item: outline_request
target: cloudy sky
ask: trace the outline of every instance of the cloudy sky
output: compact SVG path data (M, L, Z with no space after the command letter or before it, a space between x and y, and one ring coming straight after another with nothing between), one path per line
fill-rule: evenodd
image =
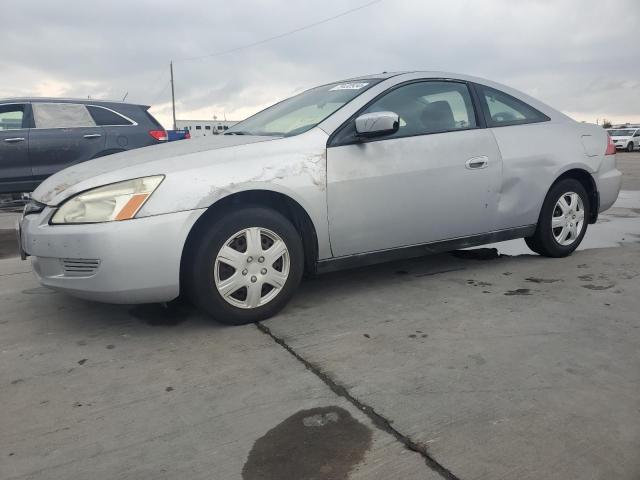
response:
M113 0L98 2L83 0L20 0L4 13L0 37L0 98L14 96L63 96L120 99L128 92L127 101L152 105L152 111L167 128L171 123L168 61L174 59L178 118L189 119L241 119L278 100L317 84L368 73L403 70L444 70L481 76L505 83L533 95L577 119L593 122L604 117L617 122L640 120L640 0L381 0L360 10L277 39L229 53L221 53L310 25L366 4L372 0L246 0L234 2L215 1Z

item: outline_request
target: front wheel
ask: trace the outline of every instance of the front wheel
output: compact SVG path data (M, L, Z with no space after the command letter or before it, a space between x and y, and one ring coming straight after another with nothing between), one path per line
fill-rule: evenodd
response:
M206 226L195 244L194 252L190 252L185 274L187 293L194 304L222 323L238 325L256 322L273 316L285 306L299 284L303 273L304 261L302 241L299 233L287 218L275 211L259 207L245 207L234 211Z
M627 146L627 152L633 152L634 150L634 145L631 141Z
M580 244L586 232L590 209L590 205L586 191L579 181L572 179L564 179L553 186L547 195L543 204L536 230L532 236L525 239L528 246L535 252L547 257L564 257L570 255Z

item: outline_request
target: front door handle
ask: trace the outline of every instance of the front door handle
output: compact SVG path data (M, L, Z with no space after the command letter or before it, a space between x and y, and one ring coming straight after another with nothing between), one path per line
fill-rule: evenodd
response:
M101 136L101 134L97 134L97 133L95 134L87 134L83 136L83 138L88 139L100 138Z
M4 140L7 143L16 143L20 142L25 141L25 138L21 137L16 137L14 138L8 138Z
M474 170L481 169L488 167L489 163L487 156L481 156L475 157L470 159L466 161L465 166L468 169Z

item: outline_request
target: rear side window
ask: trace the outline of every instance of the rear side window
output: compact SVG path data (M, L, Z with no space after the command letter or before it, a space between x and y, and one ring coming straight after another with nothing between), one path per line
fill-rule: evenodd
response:
M96 124L84 105L65 103L33 103L32 105L35 123L35 127L41 129L62 128L95 127Z
M0 131L7 130L23 129L24 114L25 106L21 104L13 104L11 105L0 105Z
M87 108L91 116L97 125L104 126L125 126L132 125L132 122L116 112L106 108L98 106L89 105Z
M494 127L542 122L550 120L547 116L525 103L503 92L486 86L478 85L487 126Z

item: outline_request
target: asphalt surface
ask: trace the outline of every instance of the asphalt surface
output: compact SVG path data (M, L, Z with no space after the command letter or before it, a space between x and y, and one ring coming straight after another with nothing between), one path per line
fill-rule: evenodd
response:
M7 479L366 479L568 479L640 479L640 263L640 154L618 154L625 189L617 205L588 230L585 248L566 259L546 259L529 253L521 240L494 245L498 250L478 249L336 273L306 280L289 308L263 324L231 328L218 325L186 306L112 306L85 302L39 287L27 263L17 259L11 229L17 213L0 211L0 479Z

